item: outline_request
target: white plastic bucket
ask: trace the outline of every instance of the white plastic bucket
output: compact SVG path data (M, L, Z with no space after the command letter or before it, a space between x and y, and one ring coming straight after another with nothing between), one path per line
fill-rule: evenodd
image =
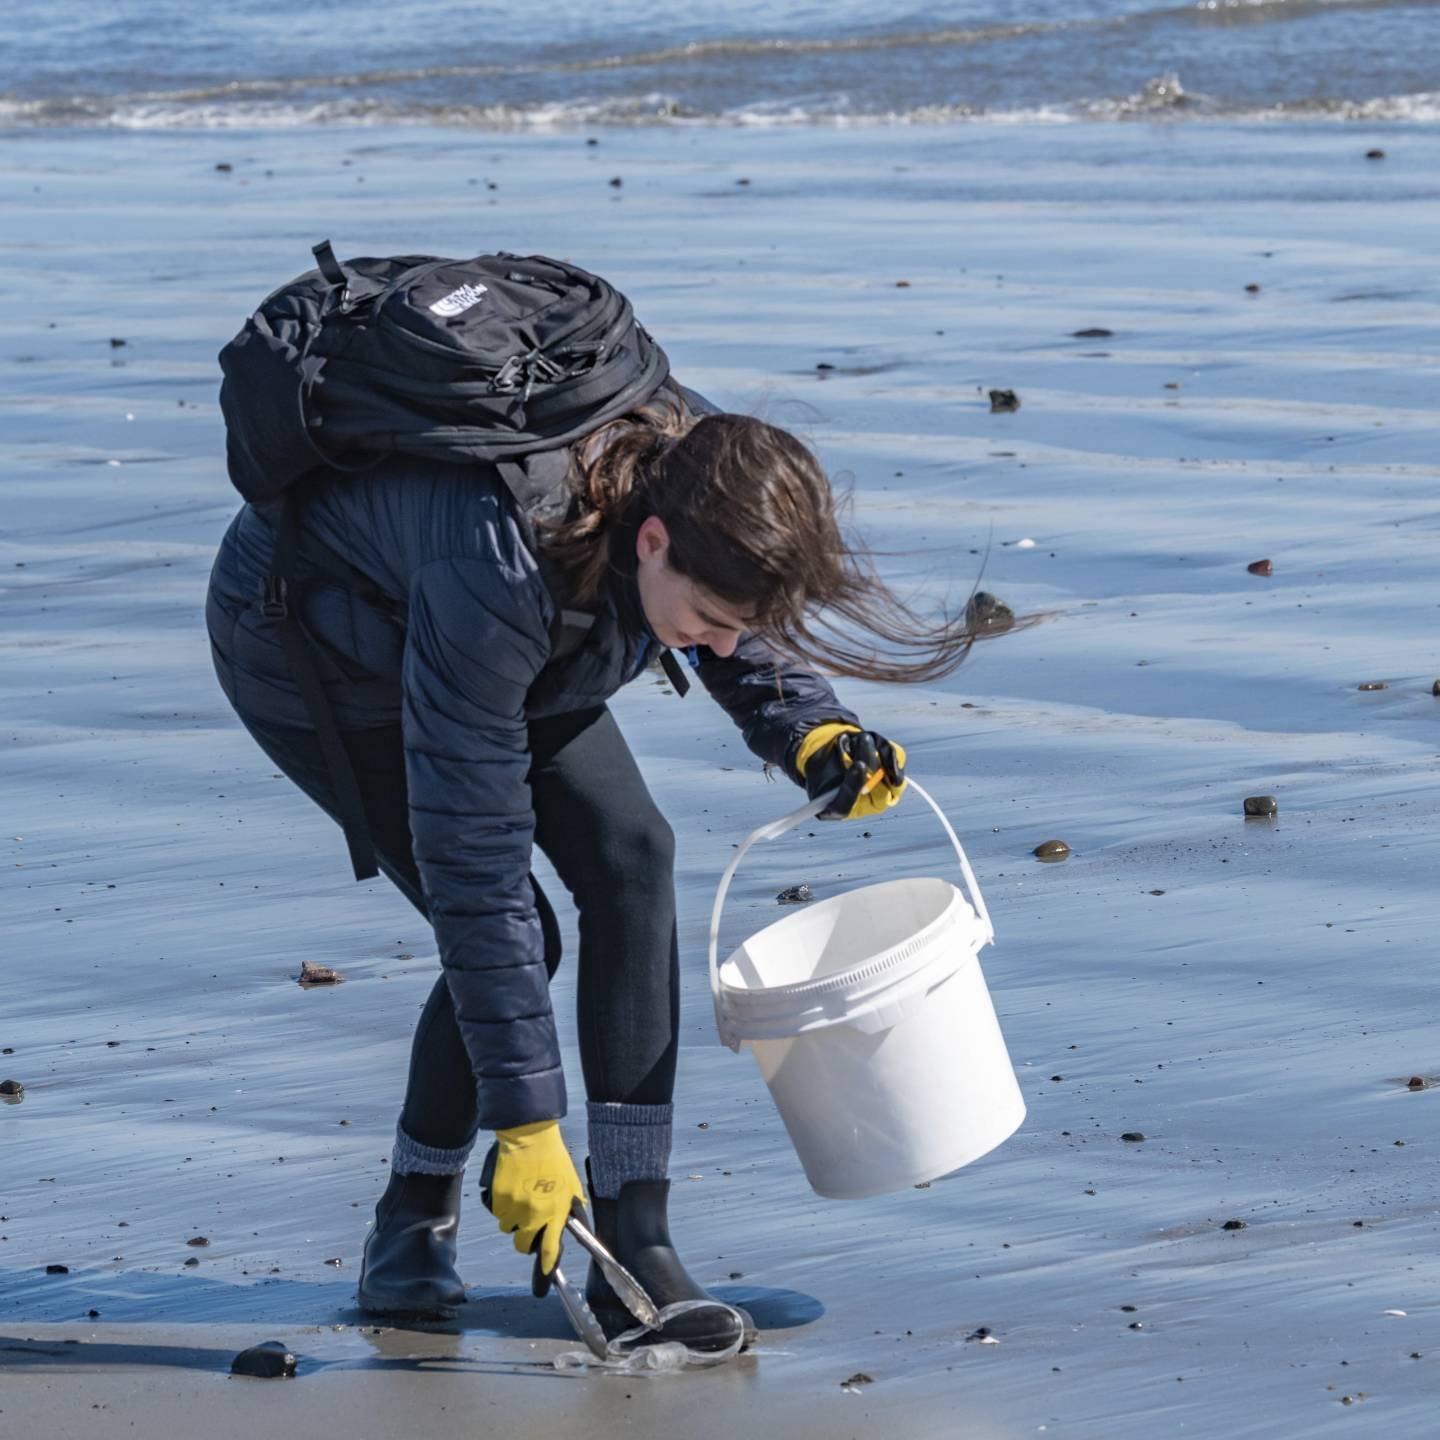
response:
M867 886L797 910L751 936L720 965L717 930L725 897L740 860L756 841L775 838L819 812L827 796L755 831L741 844L720 882L712 914L709 942L710 977L719 1037L732 1049L749 1044L814 1191L827 1198L858 1198L889 1193L945 1175L994 1149L1019 1127L1026 1110L977 958L980 948L993 941L994 931L964 850L936 802L912 779L909 786L935 810L958 855L966 892L939 878L900 879Z

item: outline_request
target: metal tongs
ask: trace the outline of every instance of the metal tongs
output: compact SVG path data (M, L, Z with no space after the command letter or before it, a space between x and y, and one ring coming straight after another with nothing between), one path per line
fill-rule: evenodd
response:
M636 1279L613 1255L588 1226L583 1205L575 1200L564 1229L596 1261L605 1277L632 1315L645 1326L659 1327L659 1313L652 1299ZM536 1254L532 1276L532 1293L538 1298L542 1298L553 1285L578 1336L598 1359L609 1358L608 1342L601 1324L586 1301L583 1291L567 1278L562 1265L558 1263L549 1276L542 1274L540 1256ZM481 1179L481 1197L487 1209L491 1209L491 1193L499 1149L493 1144L486 1156Z

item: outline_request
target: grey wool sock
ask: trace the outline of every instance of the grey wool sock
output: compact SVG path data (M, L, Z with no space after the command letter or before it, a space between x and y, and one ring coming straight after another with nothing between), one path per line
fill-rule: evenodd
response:
M667 1180L672 1136L673 1105L642 1105L596 1102L588 1102L587 1109L591 1187L594 1194L605 1199L617 1199L622 1184L634 1180Z
M391 1169L396 1174L455 1175L464 1170L474 1143L474 1139L460 1147L452 1149L424 1145L413 1139L397 1123L395 1143L392 1150Z

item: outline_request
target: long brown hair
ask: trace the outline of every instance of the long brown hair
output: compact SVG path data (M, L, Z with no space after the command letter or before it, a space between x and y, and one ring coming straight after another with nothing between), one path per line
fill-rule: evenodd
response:
M596 600L608 575L633 566L634 534L647 515L657 515L670 533L669 567L751 618L747 628L760 633L781 657L837 675L895 684L939 680L959 667L976 638L989 632L962 612L927 619L895 595L879 577L869 550L842 536L835 497L824 469L808 447L788 431L742 414L719 414L696 419L676 396L664 391L651 403L572 447L572 474L577 503L567 521L546 527L541 543L565 572L580 604Z

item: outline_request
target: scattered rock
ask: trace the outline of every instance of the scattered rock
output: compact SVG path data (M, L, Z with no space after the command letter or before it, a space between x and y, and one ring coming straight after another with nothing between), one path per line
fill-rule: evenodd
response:
M1388 682L1373 681L1371 682L1362 682L1356 688L1361 691L1380 691L1388 688Z
M1407 1084L1407 1088L1413 1091L1423 1090L1428 1088L1428 1083L1425 1077L1417 1075L1409 1077Z
M1242 1219L1230 1219L1223 1223L1222 1229L1228 1231L1237 1231L1248 1227L1248 1223Z
M54 1263L52 1264L47 1264L45 1273L52 1275L61 1275L70 1273L68 1265Z
M1174 390L1178 390L1182 387L1179 382L1164 382L1163 388Z
M1135 1131L1123 1132L1121 1136L1122 1141L1130 1143L1137 1143L1142 1142L1147 1138L1143 1132Z
M841 1384L843 1385L864 1385L874 1383L873 1376L865 1372L857 1372Z
M595 147L599 145L599 141L598 138L592 137L587 137L586 141L586 145L590 147Z
M1278 805L1276 797L1270 795L1246 796L1243 802L1243 812L1246 816L1257 817L1264 817L1275 816L1278 812Z
M1043 842L1034 848L1033 855L1042 861L1049 862L1062 861L1071 854L1070 848L1066 842L1060 839L1051 839Z
M198 1267L199 1263L199 1259L193 1256L186 1259L183 1263L183 1268L191 1268Z
M229 173L233 172L233 165L229 162L219 162L214 165L215 172L225 173Z
M610 178L609 185L614 188L621 188L623 185L623 178L619 176Z
M784 888L777 894L776 899L779 904L803 904L811 902L814 898L811 887L803 883Z
M1148 893L1152 896L1162 896L1167 892L1162 889L1151 889Z
M339 1267L343 1266L343 1258L339 1257L327 1258L323 1263L328 1266L335 1267Z
M1436 679L1432 684L1432 696L1440 697L1440 679ZM6 1053L11 1053L7 1051Z
M1138 1309L1138 1307L1132 1304L1123 1304L1120 1308L1122 1312L1129 1313L1135 1313Z
M101 1312L98 1309L92 1308L87 1311L87 1318L99 1318Z
M743 187L747 187L751 184L751 180L748 178L737 178L735 185Z
M111 348L124 348L128 343L126 339L119 337L111 337L109 341Z
M911 288L911 282L907 280L899 280L895 282L895 288Z
M339 984L344 980L343 974L328 966L309 961L302 961L298 983L304 987Z
M744 1272L729 1272L728 1278L732 1280L738 1280L744 1278Z
M1129 1329L1137 1331L1144 1329L1144 1323L1139 1321L1130 1322Z
M191 1247L199 1248L208 1247L211 1243L208 1237L197 1235L187 1240L186 1244Z
M1382 149L1376 147L1366 151L1365 159L1376 160L1385 158L1386 152Z
M977 591L967 602L965 619L968 627L973 631L989 633L1001 633L1011 628L1015 622L1015 615L1011 608L989 592Z
M1051 1083L1058 1083L1063 1082L1064 1078L1063 1075L1055 1074L1050 1077Z
M836 368L832 363L826 362L817 362L815 368L817 372L827 372L832 371Z
M267 1341L242 1351L235 1356L231 1364L231 1375L265 1379L288 1378L295 1376L297 1364L296 1356L279 1341Z
M1269 558L1250 562L1247 566L1247 571L1253 575L1269 577L1273 574L1273 564Z
M1253 282L1246 285L1245 288L1246 292L1254 294L1259 292L1261 288L1259 284Z
M0 1096L11 1098L18 1098L23 1096L25 1088L21 1082L13 1079L0 1080Z
M1013 390L1005 389L990 389L988 393L991 413L1000 413L1017 411L1021 405L1020 399Z
M1112 336L1114 332L1107 328L1101 327L1091 327L1072 332L1072 338L1107 338Z

